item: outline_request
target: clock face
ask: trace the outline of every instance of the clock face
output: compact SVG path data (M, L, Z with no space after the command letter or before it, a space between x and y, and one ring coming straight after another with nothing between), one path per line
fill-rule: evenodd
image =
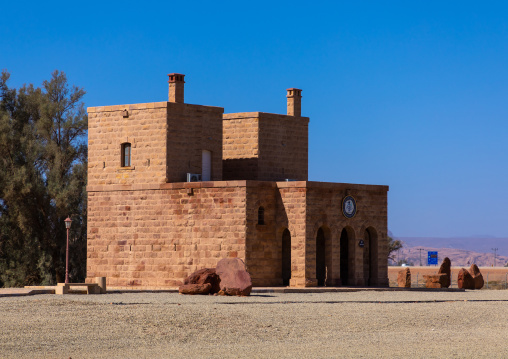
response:
M351 218L355 216L357 208L355 199L351 196L346 196L343 200L342 204L342 208L343 214L346 218Z

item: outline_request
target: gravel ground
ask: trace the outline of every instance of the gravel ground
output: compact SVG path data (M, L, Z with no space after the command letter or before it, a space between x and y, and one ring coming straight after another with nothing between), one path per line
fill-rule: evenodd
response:
M301 294L256 294L249 297L188 296L169 293L129 293L98 295L38 295L30 297L0 298L0 358L280 358L508 358L508 290L460 292L368 292Z

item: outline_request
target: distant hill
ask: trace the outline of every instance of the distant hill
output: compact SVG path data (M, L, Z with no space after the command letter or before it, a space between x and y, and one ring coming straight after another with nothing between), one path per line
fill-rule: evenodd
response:
M427 251L437 251L439 264L445 257L449 257L453 266L470 266L470 264L475 263L479 266L492 266L494 263L494 253L491 248L498 248L496 259L496 266L505 266L508 261L508 238L479 237L475 238L471 237L463 238L441 238L419 237L395 237L404 242L404 247L400 252L396 254L396 259L406 259L418 266L420 262L420 252L416 248L422 248L421 255L423 265L427 265Z
M395 237L406 243L408 247L423 246L438 248L449 248L460 249L484 253L492 252L492 248L499 248L498 252L499 254L508 256L508 238L482 237L454 237L450 238L428 237Z

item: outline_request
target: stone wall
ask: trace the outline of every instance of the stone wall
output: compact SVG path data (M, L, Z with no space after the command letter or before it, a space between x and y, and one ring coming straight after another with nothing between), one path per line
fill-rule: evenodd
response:
M277 286L282 284L281 261L281 242L277 235L277 204L276 199L277 195L276 184L272 182L267 182L247 181L247 201L246 224L246 264L253 280L253 285L258 286ZM262 206L264 213L263 222L259 224L259 210Z
M388 248L387 243L387 186L375 186L351 184L307 182L307 215L306 219L307 229L306 233L308 253L307 259L310 278L315 275L316 252L315 254L317 232L321 226L324 230L328 248L326 261L328 269L328 285L336 285L340 277L340 238L342 230L346 229L348 236L348 285L358 285L362 286L373 285L387 285ZM355 198L357 205L357 214L352 218L348 219L342 213L342 200L348 194ZM367 228L371 232L371 243L378 243L373 247L365 235ZM359 246L359 242L362 238L365 244L363 248ZM376 266L374 272L369 271L370 265ZM368 250L372 250L373 258L369 257Z
M222 138L222 131L223 122L222 120L223 108L215 107L194 105L168 102L167 113L168 122L167 141L167 147L163 148L167 150L167 182L185 182L187 173L202 174L202 150L212 151L212 163L211 180L214 181L222 180L222 159L223 155Z
M166 153L167 107L167 102L159 102L142 104L95 107L88 108L89 125L88 136L88 185L128 184L143 183L147 184L164 183L166 179ZM132 163L129 167L121 167L121 144L127 142L131 143Z
M103 276L107 277L107 285L115 287L133 286L143 288L170 287L179 285L187 275L198 269L215 266L220 259L228 257L238 257L245 260L246 189L245 182L215 182L166 184L149 188L145 186L112 186L108 188L88 186L88 197L87 281L93 281L94 277Z
M306 205L307 199L306 195L307 191L306 184L303 182L277 182L277 230L278 240L282 242L282 234L285 228L289 230L291 237L291 273L290 286L312 286L316 284L309 273L307 256L306 233L306 217L307 209Z
M234 114L223 114L223 180L235 180L239 179L248 180L258 180L259 135L259 121L257 117L257 113L238 113Z
M222 120L223 108L166 102L152 103L88 108L89 120L88 147L89 145L88 180L90 185L129 184L150 184L170 182L185 182L187 173L202 173L202 150L211 151L212 157L211 180L222 180ZM131 142L131 166L121 167L121 144Z
M224 114L223 138L224 180L246 179L250 180L279 181L286 179L301 180L307 180L308 174L308 118L255 112L247 113Z
M302 181L308 180L308 128L309 118L263 113L259 113L259 179L267 181L281 181L287 179Z
M274 286L282 284L282 232L287 228L291 235L291 286L314 286L318 284L316 273L316 237L319 229L323 228L326 242L325 260L327 268L326 285L333 286L340 284L340 234L345 227L349 235L349 285L387 285L386 197L388 187L310 182L216 181L217 182L174 183L148 187L143 185L89 186L88 251L87 276L90 281L97 276L107 276L109 286L131 286L143 288L178 286L186 276L201 268L214 267L221 258L240 257L245 261L255 286ZM374 278L368 266L372 260L367 255L372 246L364 236L367 228L377 235L376 256L377 271ZM347 193L355 197L359 211L354 218L348 219L342 215L342 199ZM264 209L264 223L259 223L259 207ZM364 249L358 246L360 238L366 241Z

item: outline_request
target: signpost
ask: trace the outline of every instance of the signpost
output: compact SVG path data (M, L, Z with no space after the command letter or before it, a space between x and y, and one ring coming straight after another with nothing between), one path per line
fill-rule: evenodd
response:
M438 252L436 251L428 251L428 265L437 265L438 263Z

